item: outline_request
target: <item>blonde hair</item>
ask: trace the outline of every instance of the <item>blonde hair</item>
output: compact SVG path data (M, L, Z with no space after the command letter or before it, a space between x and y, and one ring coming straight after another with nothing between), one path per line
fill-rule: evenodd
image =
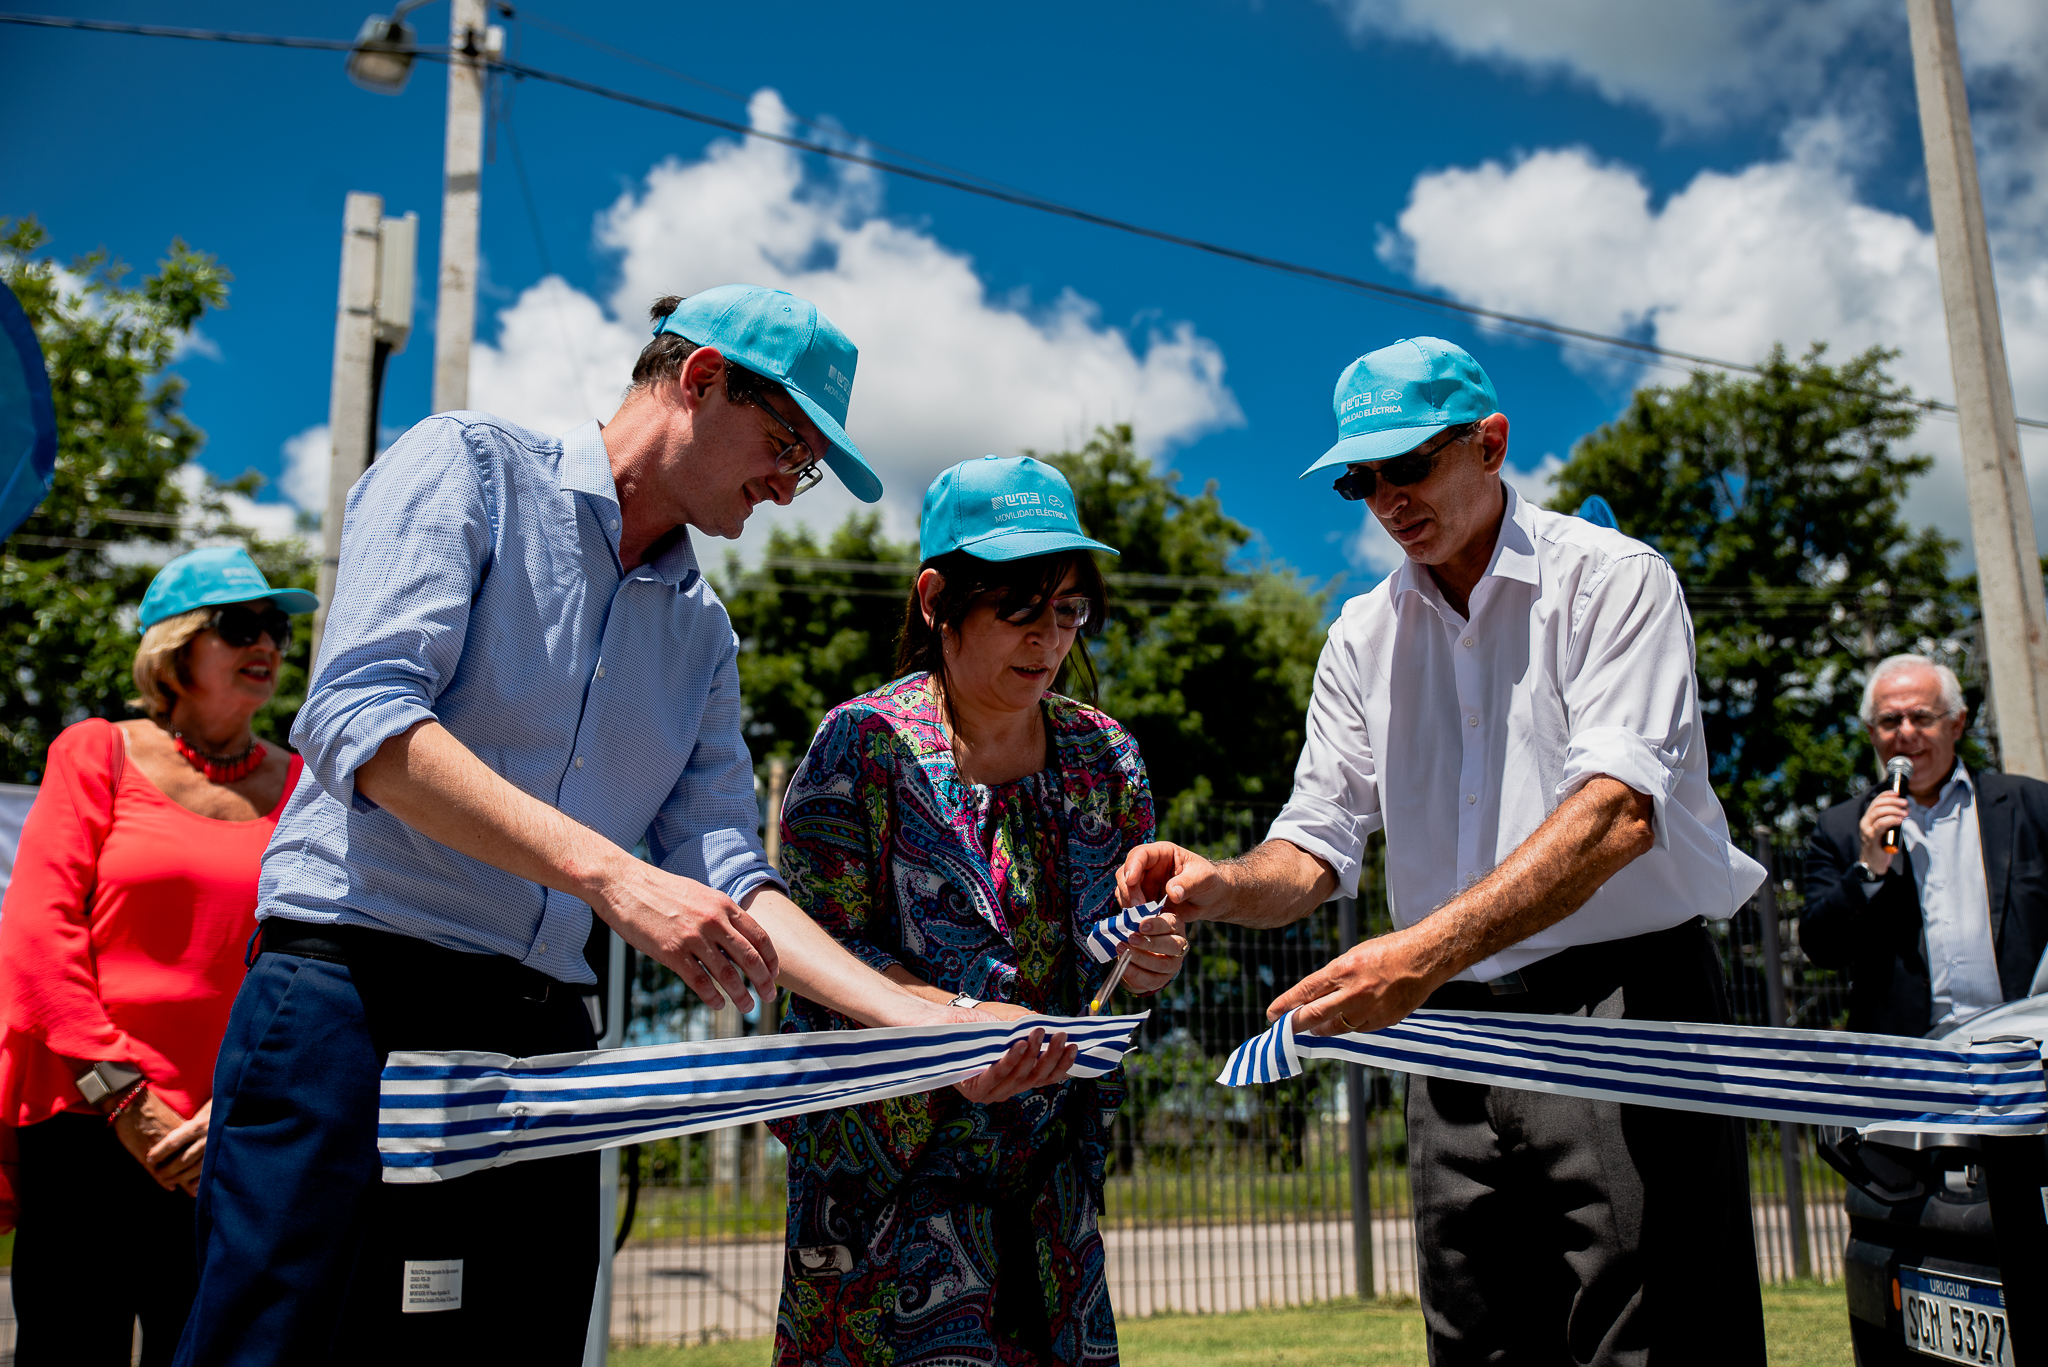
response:
M178 684L190 687L190 678L187 666L187 647L212 621L216 608L202 607L159 620L146 630L135 654L132 666L132 676L140 696L129 704L153 718L166 716L175 704L175 689L167 687L167 673Z

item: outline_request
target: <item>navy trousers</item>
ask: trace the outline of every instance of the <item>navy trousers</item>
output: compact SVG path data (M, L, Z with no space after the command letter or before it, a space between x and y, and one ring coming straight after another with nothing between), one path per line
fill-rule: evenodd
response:
M361 931L347 963L272 951L260 954L238 994L217 1064L213 1120L197 1207L199 1285L177 1359L179 1367L266 1367L270 1364L510 1362L568 1367L582 1358L597 1268L596 1154L533 1161L437 1183L384 1184L375 1148L379 1075L385 1053L400 1049L469 1049L525 1056L592 1048L591 1025L577 988L508 974L512 961L457 954L415 941Z

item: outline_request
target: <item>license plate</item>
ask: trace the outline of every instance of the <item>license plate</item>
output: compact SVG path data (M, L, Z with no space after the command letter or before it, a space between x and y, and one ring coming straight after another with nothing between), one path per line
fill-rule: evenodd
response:
M2012 1359L2001 1285L1902 1265L1898 1274L1905 1346L1915 1352L1951 1363L2007 1365Z

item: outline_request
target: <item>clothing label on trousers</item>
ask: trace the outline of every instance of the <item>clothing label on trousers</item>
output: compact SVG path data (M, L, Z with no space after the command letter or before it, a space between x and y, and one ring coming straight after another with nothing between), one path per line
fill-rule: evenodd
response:
M403 1288L402 1313L425 1313L460 1309L462 1304L463 1259L429 1261L404 1261L403 1266Z

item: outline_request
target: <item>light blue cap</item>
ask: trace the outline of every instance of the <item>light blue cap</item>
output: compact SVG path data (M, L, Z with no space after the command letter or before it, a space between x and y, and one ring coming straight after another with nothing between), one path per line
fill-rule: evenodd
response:
M316 595L299 589L273 589L245 549L239 546L199 548L171 560L155 575L144 596L138 617L144 631L161 620L195 609L269 598L289 614L312 613L319 605Z
M988 456L963 462L941 472L926 491L920 522L920 556L926 561L958 549L987 561L1002 562L1078 548L1118 555L1118 550L1083 535L1070 483L1056 467L1033 458Z
M1339 377L1333 401L1339 436L1337 443L1301 473L1302 477L1326 467L1386 460L1409 451L1450 426L1481 420L1500 410L1492 382L1477 361L1462 348L1436 337L1405 339L1356 359Z
M779 382L831 443L822 458L856 497L871 504L884 492L880 480L844 431L857 360L857 347L812 303L787 292L739 284L713 287L684 299L677 309L655 325L654 334L673 333L699 345L714 347L734 363Z

